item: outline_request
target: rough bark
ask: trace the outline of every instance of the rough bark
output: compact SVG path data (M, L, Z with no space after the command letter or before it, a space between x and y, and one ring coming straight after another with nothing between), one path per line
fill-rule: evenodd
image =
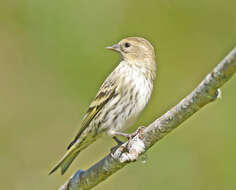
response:
M236 73L236 46L204 79L193 91L162 116L145 128L140 128L135 137L114 149L114 150L101 160L86 170L85 171L79 170L62 186L58 190L85 190L90 189L103 181L130 162L137 160L139 156L148 150L153 145L169 133L205 105L215 100L221 96L221 91L218 89Z

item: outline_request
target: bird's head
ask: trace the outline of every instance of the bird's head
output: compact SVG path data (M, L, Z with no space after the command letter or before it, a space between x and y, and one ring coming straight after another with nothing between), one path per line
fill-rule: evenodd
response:
M155 59L155 54L154 49L150 42L143 38L139 37L129 37L124 39L123 39L118 43L111 46L107 47L107 49L113 50L119 53L120 53L122 59L128 62L139 62L154 61Z

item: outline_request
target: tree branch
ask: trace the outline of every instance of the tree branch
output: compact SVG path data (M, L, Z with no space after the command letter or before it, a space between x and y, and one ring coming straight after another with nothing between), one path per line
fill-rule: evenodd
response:
M223 84L231 78L236 71L236 46L214 69L211 73L209 73L201 83L187 96L171 109L162 116L157 119L146 128L138 129L137 134L134 138L115 148L111 153L88 169L84 171L80 170L75 173L64 185L59 188L59 190L85 190L90 189L103 181L107 178L130 162L137 160L139 156L145 152L154 144L169 133L197 111L205 105L211 102L220 97L221 93L219 89Z

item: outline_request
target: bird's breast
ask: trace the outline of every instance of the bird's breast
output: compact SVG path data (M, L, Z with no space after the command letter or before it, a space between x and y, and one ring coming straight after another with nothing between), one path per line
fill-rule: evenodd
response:
M114 128L113 129L117 131L121 131L132 125L136 120L147 104L150 98L152 91L153 85L151 80L147 79L143 73L134 71L130 71L125 74L123 80L122 78L122 82L120 91L119 104L118 102L117 107L114 111L114 113L118 113L118 115L114 114L115 119L113 123Z
M108 134L112 135L114 131L122 131L128 127L131 127L147 104L150 98L152 92L153 84L152 80L148 78L142 70L133 68L128 68L122 67L119 71L119 78L117 82L119 83L116 92L116 96L109 101L100 112L96 117L98 118L97 121L103 121L95 125L102 131L106 130Z
M138 113L142 111L148 102L150 98L152 91L153 86L152 81L147 78L142 72L136 71L132 71L129 76L128 74L126 77L124 87L126 88L124 91L124 96L129 96L129 100L131 104L132 103L136 112Z

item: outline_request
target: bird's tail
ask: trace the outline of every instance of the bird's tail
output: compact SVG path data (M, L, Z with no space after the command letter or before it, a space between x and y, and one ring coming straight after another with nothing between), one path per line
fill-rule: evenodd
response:
M49 175L53 173L60 167L61 169L61 174L63 175L69 167L75 158L76 158L80 151L74 147L72 146L66 153L63 157L53 168L49 173Z

